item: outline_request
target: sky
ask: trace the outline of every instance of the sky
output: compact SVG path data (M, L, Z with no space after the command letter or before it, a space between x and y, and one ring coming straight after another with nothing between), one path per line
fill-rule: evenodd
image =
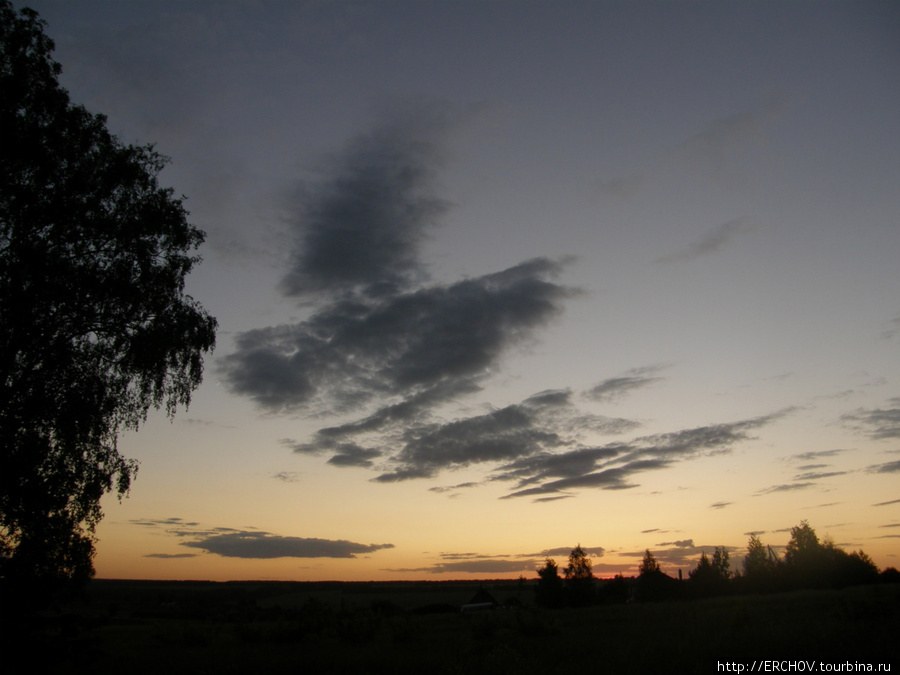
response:
M752 533L779 552L801 520L848 551L862 548L881 568L900 565L900 10L893 2L445 2L120 2L32 0L56 43L62 85L126 143L151 144L172 160L162 175L208 236L186 290L219 321L218 343L190 406L169 420L162 411L119 439L120 452L141 464L128 498L105 497L95 565L99 578L345 580L531 578L547 556L562 564L577 543L588 549L596 575L633 574L648 548L670 575L691 570L703 552L726 546L737 569Z

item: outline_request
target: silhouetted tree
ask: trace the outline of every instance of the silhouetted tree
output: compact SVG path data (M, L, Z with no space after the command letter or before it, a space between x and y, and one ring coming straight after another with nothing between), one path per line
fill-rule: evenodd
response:
M784 567L787 581L792 587L801 588L843 587L850 585L873 583L878 580L878 570L872 559L861 550L849 554L826 537L825 541L821 542L812 527L805 520L791 530L791 537L787 545L784 560Z
M557 564L553 559L547 558L543 567L537 570L538 577L538 582L535 588L537 604L546 607L558 607L562 605L563 599L563 587Z
M725 547L716 547L712 560L703 552L696 568L688 572L693 591L696 595L705 596L720 594L726 591L727 583L731 576L730 569L729 555Z
M711 564L716 576L723 581L727 581L731 578L730 563L730 557L726 547L716 547L713 556Z
M743 561L744 576L741 583L749 590L758 591L771 589L774 582L777 563L770 558L768 549L756 535L751 535L747 547L747 554Z
M705 552L702 552L701 557L696 568L695 568L689 572L689 578L693 580L698 579L711 577L713 575L713 571L711 563Z
M785 551L785 562L790 565L800 566L811 563L817 560L821 553L821 544L815 531L805 519L799 524L791 529L791 536Z
M600 602L607 603L625 603L632 595L634 582L634 578L626 579L622 574L618 574L601 585L598 594Z
M639 569L639 576L636 583L636 597L642 600L658 600L671 598L679 594L680 582L663 573L659 563L649 550L646 550Z
M8 0L0 0L0 337L0 579L85 579L93 575L94 529L101 517L100 498L110 490L124 496L138 465L117 452L118 431L137 428L151 408L165 407L169 415L188 402L202 375L202 354L214 348L216 320L183 291L185 277L200 259L191 253L205 240L203 232L189 224L182 200L158 184L157 177L167 160L148 146L124 145L106 129L106 119L70 102L68 94L57 82L62 67L52 59L53 41L44 34L44 22L30 8L17 12Z
M821 587L828 584L827 572L828 556L815 531L805 519L799 524L791 529L791 536L785 550L784 561L788 582L792 587Z
M879 578L879 583L900 583L900 571L893 567L887 567L880 573Z
M578 606L589 604L593 598L593 589L594 579L592 571L592 561L587 555L583 547L579 544L571 551L567 566L564 571L569 600L571 604Z
M639 568L639 573L641 576L655 572L661 572L660 566L656 559L650 551L646 549L642 562Z

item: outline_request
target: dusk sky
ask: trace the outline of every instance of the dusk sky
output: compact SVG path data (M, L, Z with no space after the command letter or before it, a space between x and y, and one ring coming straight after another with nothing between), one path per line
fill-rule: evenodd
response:
M120 451L141 464L128 499L105 498L95 567L100 578L354 580L532 577L548 554L562 564L576 543L589 549L597 576L634 573L646 548L671 575L694 567L702 551L728 546L737 569L751 533L779 551L801 519L848 551L863 548L881 568L900 565L900 8L897 2L161 2L34 1L64 69L61 80L75 102L108 116L108 127L125 143L151 143L172 160L160 180L186 196L192 222L208 234L187 291L219 320L218 344L190 407L170 421L162 411L120 439Z

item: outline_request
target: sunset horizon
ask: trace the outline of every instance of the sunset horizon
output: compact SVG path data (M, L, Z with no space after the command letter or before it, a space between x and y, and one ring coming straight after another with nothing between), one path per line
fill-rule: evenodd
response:
M888 2L774 3L469 2L125 3L14 0L40 12L72 101L107 116L107 127L124 143L151 144L171 161L161 174L207 237L185 291L218 319L217 349L204 360L204 381L171 421L161 410L118 438L118 451L140 464L127 498L105 495L96 535L95 578L160 580L425 581L534 578L548 557L563 566L575 545L584 546L598 579L635 575L647 549L670 577L687 579L702 555L724 546L737 573L752 535L781 556L795 526L806 521L824 541L851 553L863 550L881 570L900 567L900 92L900 7Z

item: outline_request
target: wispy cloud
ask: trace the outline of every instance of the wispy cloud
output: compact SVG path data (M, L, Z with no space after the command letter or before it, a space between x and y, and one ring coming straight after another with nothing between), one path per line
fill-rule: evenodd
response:
M895 499L897 500L891 500L883 502L881 502L873 504L873 506L886 506L896 504L900 504L900 499Z
M893 317L886 323L886 327L882 332L881 337L886 340L894 339L895 337L900 336L900 314Z
M395 548L393 544L364 544L343 540L283 536L259 530L224 527L203 528L199 523L185 521L179 518L147 519L132 520L131 524L157 529L161 534L177 538L180 546L197 549L228 558L267 559L286 557L295 558L351 558L385 549ZM172 554L164 553L152 553L146 557L165 558L183 558L197 556L195 553Z
M774 485L760 490L755 493L756 495L760 495L784 492L789 492L806 489L814 486L816 484L812 482L797 482L795 483L790 483Z
M895 439L900 438L900 397L894 397L888 402L894 407L878 409L859 409L853 413L844 415L840 418L847 426L860 431L875 439Z
M281 471L281 472L274 473L272 477L283 482L297 482L300 476L299 472Z
M608 180L599 180L595 181L594 186L598 195L606 197L612 197L625 200L635 197L640 191L646 180L645 176L641 174L630 174L612 178Z
M485 557L437 562L429 566L414 568L392 568L388 570L392 572L413 573L424 572L434 574L476 574L488 576L498 574L505 574L518 572L525 573L533 573L537 565L533 562L525 560L502 558Z
M896 461L868 466L867 471L875 473L900 473L900 460Z
M626 443L615 443L589 450L580 449L557 455L558 459L545 462L555 468L557 476L564 468L568 474L553 480L545 480L555 475L545 465L537 464L531 476L521 471L524 467L521 462L500 467L495 475L498 480L518 480L516 489L504 498L560 493L575 489L594 488L614 490L636 487L635 478L641 473L665 468L677 463L712 454L727 452L736 444L752 438L750 432L773 422L789 412L785 411L737 422L712 425L641 437ZM541 482L537 487L526 487L535 482Z
M681 568L694 567L703 553L710 555L718 545L732 555L739 550L735 547L719 544L696 545L692 539L680 541L659 543L639 550L616 552L619 557L634 559L633 568L644 557L646 550L650 550L653 555L663 568L670 567Z
M845 452L845 450L839 449L828 449L830 450L814 451L799 453L791 456L792 459L804 461L815 460L828 457L833 457ZM816 468L828 465L818 464L813 466Z
M664 379L655 375L666 367L663 366L650 366L631 369L621 376L605 379L584 393L589 398L596 401L607 402L616 400L637 389L644 388Z
M793 480L800 481L814 481L837 476L845 475L850 472L844 471L818 472L813 471L811 472L806 472L795 475Z
M771 126L779 119L786 108L788 101L784 96L774 96L756 108L742 111L715 119L706 124L702 130L685 140L673 149L672 155L681 160L704 168L718 175L727 171L737 153L764 138L765 130Z
M708 231L702 236L682 250L659 257L654 262L661 264L666 264L678 262L686 262L718 252L739 235L752 231L752 227L745 218L737 218L721 224Z
M547 558L560 559L563 566L574 547L567 546L547 549L537 552L496 555L485 555L470 552L454 553L440 553L438 561L428 566L410 569L390 570L397 572L425 572L433 574L465 573L490 575L520 572L533 573ZM607 551L602 545L592 547L582 547L587 555L595 559L601 559Z
M578 435L588 429L613 433L632 427L634 423L619 419L584 415L571 404L571 393L567 391L549 391L537 394L521 402L480 415L460 419L446 423L433 423L406 427L401 434L402 448L391 458L396 468L377 477L380 482L391 482L412 478L432 476L441 470L488 462L507 462L521 458L543 457L547 461L553 462L552 450L572 444ZM515 465L511 465L508 469L515 470Z

